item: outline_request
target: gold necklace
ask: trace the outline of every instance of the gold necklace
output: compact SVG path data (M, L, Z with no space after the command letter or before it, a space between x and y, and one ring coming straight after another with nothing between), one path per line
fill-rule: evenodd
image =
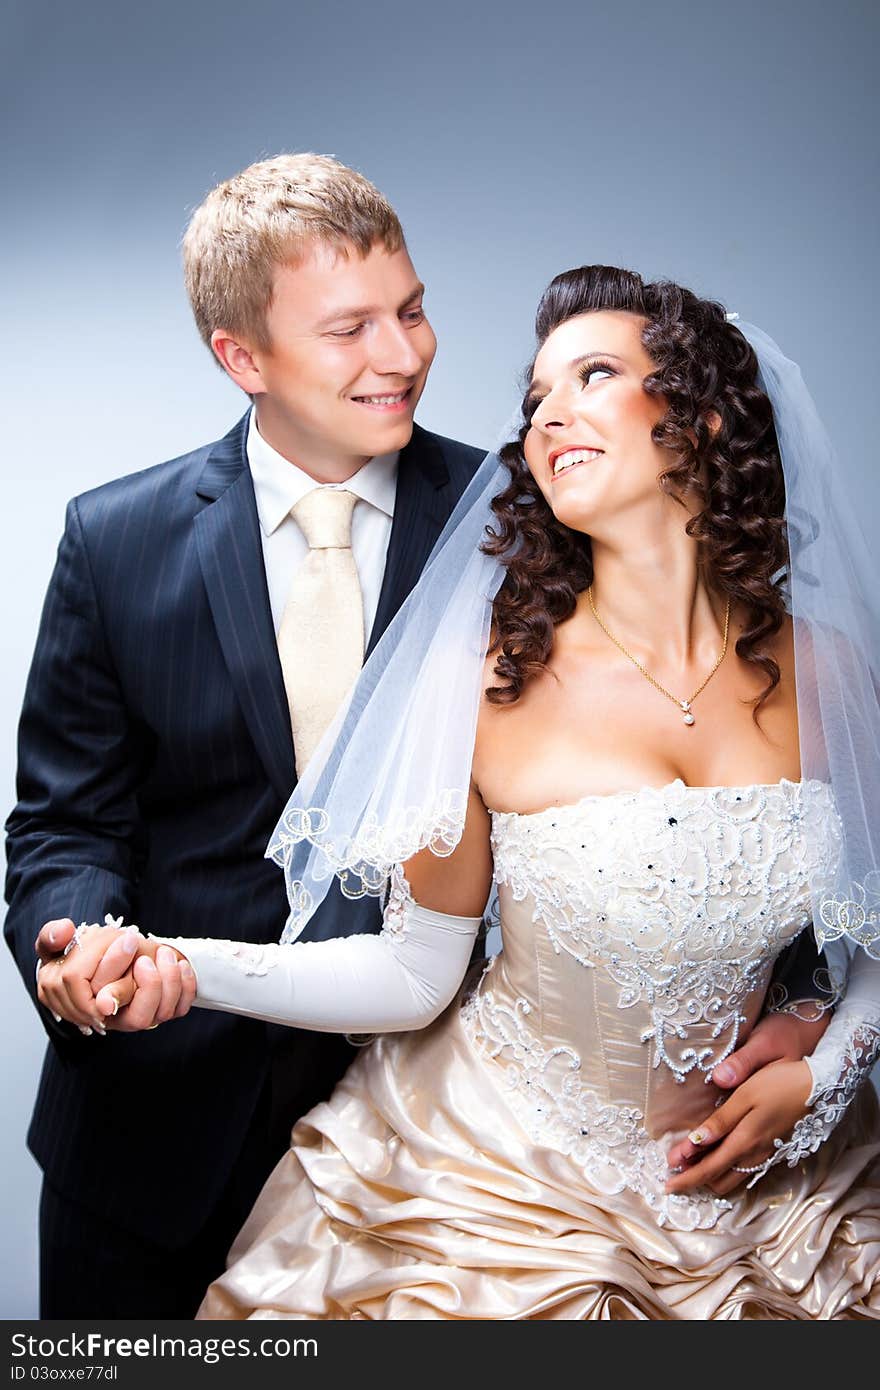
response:
M598 614L593 599L592 585L587 589L592 612L599 625L614 644L640 671L653 686L682 710L684 723L691 726L696 722L690 705L706 686L719 667L727 651L731 602L729 596L727 600L722 650L708 676L687 700L680 700L659 683L610 631Z

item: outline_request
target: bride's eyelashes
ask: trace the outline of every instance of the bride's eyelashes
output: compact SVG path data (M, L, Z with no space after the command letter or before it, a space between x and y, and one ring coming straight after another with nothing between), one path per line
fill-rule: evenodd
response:
M592 376L598 373L611 376L618 375L618 369L604 359L598 358L581 364L578 369L577 375L583 386L587 386ZM523 414L526 421L530 423L534 414L544 397L530 394L526 398L523 408Z
M588 384L591 376L598 372L613 376L618 374L618 370L608 362L602 359L594 359L589 362L581 364L578 370L578 376L584 386Z

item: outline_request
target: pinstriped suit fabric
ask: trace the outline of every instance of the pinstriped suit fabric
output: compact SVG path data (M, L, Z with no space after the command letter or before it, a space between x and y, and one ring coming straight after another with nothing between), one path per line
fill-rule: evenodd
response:
M52 917L98 920L111 910L149 930L186 936L211 934L257 941L276 940L287 911L282 876L262 857L269 834L294 782L294 753L263 568L252 484L245 464L243 420L219 443L86 494L71 503L43 615L20 726L18 803L8 822L7 939L33 996L33 940L41 923ZM198 1010L172 1027L149 1034L87 1040L41 1015L51 1037L28 1141L55 1188L101 1209L107 1218L170 1247L192 1240L224 1188L274 1059L280 1057L290 1121L328 1091L344 1063L338 1045L325 1038ZM442 525L483 456L481 452L417 429L400 460L397 500L373 644L415 581ZM370 902L335 926L339 903L328 899L320 934L377 927L377 906ZM166 1179L173 1201L133 1202L122 1176L129 1171Z

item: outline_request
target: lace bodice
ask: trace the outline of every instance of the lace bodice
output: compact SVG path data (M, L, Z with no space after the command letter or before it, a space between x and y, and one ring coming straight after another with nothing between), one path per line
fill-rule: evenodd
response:
M504 1070L512 1104L533 1137L571 1154L600 1186L613 1191L625 1186L641 1192L662 1222L689 1227L711 1225L730 1204L710 1196L666 1197L666 1136L680 1133L704 1118L717 1094L708 1075L758 1017L776 955L811 921L809 881L816 873L831 875L840 847L839 825L828 785L817 781L725 788L688 787L679 779L663 787L599 796L533 814L493 813L493 841L504 947L465 1006L466 1026L479 1053Z

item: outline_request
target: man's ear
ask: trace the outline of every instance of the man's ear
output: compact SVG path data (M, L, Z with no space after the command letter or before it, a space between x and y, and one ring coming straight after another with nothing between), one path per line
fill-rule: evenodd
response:
M263 393L266 388L251 349L223 329L215 329L211 336L211 346L220 364L233 381L248 395L252 396Z

